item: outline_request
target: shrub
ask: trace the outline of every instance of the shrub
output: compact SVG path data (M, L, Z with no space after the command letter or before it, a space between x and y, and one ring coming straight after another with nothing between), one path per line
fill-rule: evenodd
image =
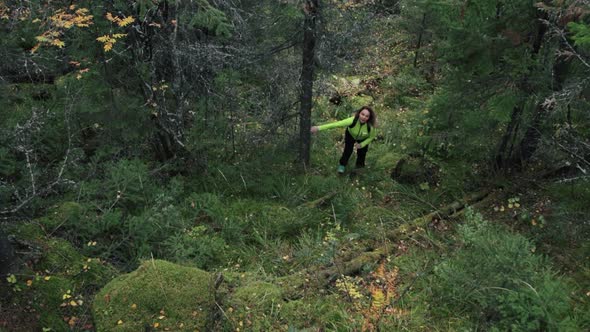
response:
M225 262L226 255L225 253L228 246L224 240L210 231L209 228L203 225L198 225L179 234L174 234L166 239L163 244L164 252L163 256L176 262L189 264L204 269L209 269Z
M434 275L431 280L434 297L440 314L450 317L463 314L470 318L475 326L484 326L491 330L535 331L542 330L578 330L570 305L569 294L571 290L564 280L554 275L543 257L534 254L535 249L529 240L520 235L510 233L498 226L483 221L481 216L470 211L467 215L467 222L459 227L459 234L464 246L458 250L455 255L435 266Z

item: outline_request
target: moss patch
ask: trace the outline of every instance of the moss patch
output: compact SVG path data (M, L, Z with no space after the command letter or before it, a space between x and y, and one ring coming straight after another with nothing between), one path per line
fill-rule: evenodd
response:
M93 309L97 331L142 331L148 326L174 330L206 330L208 320L211 314L210 310L214 304L214 299L211 289L211 277L209 273L195 268L185 267L159 260L151 260L143 263L136 271L118 277L105 286L97 295L93 305Z

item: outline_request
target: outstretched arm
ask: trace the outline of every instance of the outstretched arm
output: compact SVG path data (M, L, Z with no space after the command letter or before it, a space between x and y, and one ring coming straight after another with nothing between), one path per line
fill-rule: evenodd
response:
M349 117L349 118L342 120L322 125L318 126L313 126L311 129L313 134L315 131L315 132L324 130L329 129L341 127L346 127L351 125L354 119L354 117ZM315 127L316 129L313 128Z

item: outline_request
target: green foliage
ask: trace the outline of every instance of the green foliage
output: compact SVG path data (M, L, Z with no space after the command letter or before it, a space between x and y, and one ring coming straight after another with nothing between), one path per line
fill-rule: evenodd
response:
M569 22L568 27L573 33L572 39L575 41L575 45L586 48L590 46L590 26L586 24L582 23L573 22Z
M224 239L211 232L209 228L203 225L198 225L179 234L173 234L164 241L163 245L165 248L163 252L164 256L176 262L183 263L190 266L194 266L205 269L209 269L224 264L227 258L225 254L228 247Z
M212 31L215 36L219 36L230 37L231 35L232 26L223 12L209 4L207 0L199 0L200 9L190 18L189 26L196 28L204 28L210 31Z
M149 173L148 167L145 161L138 159L123 159L118 161L108 162L102 165L104 168L104 172L103 176L94 176L92 180L81 184L82 201L93 201L108 209L118 208L130 213L136 213L155 197L156 189L156 185L153 181Z
M459 235L465 246L454 255L435 266L434 275L431 279L433 295L437 300L438 313L441 317L463 315L470 317L474 326L482 324L487 328L500 331L504 330L535 331L541 329L555 330L572 329L579 329L570 302L569 294L571 289L563 279L555 276L547 266L547 261L540 256L534 254L534 247L527 239L520 235L511 234L499 227L483 221L481 216L470 212L467 216L467 222L459 227Z
M404 106L416 108L422 104L419 98L421 94L430 89L431 85L426 80L424 76L419 69L412 67L406 67L399 73L385 78L380 84L388 92L384 97L384 101L386 104Z

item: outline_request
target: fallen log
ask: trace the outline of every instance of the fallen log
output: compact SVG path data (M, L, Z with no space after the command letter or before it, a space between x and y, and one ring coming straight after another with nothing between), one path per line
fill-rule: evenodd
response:
M417 229L426 227L431 222L435 219L441 220L462 211L466 206L474 204L484 199L490 194L491 190L484 190L469 195L461 200L456 201L438 210L421 217L417 218L410 222L403 224L387 233L387 238L397 240L405 234L407 234Z

